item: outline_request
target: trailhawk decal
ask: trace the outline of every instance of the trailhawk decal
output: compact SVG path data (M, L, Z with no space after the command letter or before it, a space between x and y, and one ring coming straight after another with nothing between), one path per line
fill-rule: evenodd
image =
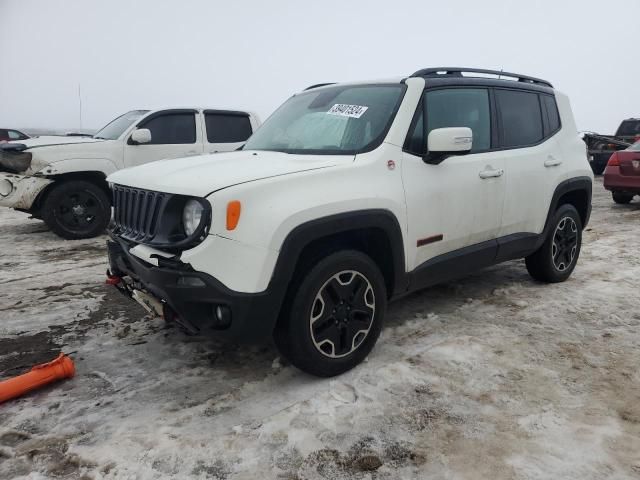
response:
M348 117L355 118L359 118L368 110L367 106L352 105L344 104L334 104L327 113L329 114Z

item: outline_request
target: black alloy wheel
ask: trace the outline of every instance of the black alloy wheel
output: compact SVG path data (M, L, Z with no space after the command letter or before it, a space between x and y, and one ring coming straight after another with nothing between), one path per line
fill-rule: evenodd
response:
M99 202L95 195L90 192L72 192L65 196L57 207L56 216L59 218L62 225L70 230L83 230L89 228L93 222L95 222L100 210Z
M381 332L387 303L387 294L385 280L377 264L367 254L354 250L339 250L308 263L297 272L288 293L283 312L274 332L274 338L280 353L299 369L316 376L327 377L338 375L351 369L363 361L373 348Z
M534 279L544 282L553 283L565 281L571 274L576 265L580 252L582 240L582 223L580 215L574 206L570 204L565 204L560 206L551 219L547 236L539 249L525 258L527 270Z
M77 239L94 237L103 233L110 219L111 213L111 207L109 199L105 190L91 182L75 181L63 181L53 184L48 191L42 203L42 208L41 212L42 218L53 232L66 239Z
M563 272L572 265L578 246L578 228L574 219L568 216L561 219L556 228L554 235L552 246L552 253L554 265L558 271Z
M360 346L370 331L375 313L375 296L370 281L360 273L353 270L346 270L335 274L321 287L314 300L309 319L312 339L315 346L319 352L330 358L339 358L350 354Z

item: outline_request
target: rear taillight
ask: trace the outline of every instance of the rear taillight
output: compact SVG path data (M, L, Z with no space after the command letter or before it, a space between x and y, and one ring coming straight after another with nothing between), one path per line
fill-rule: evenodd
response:
M634 138L634 143L640 141L640 135L636 135Z
M617 152L614 152L610 157L608 161L607 166L620 166L620 163Z

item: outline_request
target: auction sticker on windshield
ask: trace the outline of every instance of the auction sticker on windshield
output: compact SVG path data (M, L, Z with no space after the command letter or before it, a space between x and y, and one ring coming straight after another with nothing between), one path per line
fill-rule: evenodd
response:
M334 104L327 113L329 114L350 117L355 118L359 118L367 111L368 107L364 106L344 104Z

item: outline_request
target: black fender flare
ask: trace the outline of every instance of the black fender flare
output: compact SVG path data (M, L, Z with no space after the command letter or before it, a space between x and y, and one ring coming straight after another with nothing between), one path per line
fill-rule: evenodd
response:
M302 252L311 242L340 233L375 228L382 230L387 236L391 249L394 277L394 292L389 292L394 296L407 290L408 282L405 266L404 242L401 228L395 215L391 211L383 209L366 209L336 214L312 220L299 225L292 230L286 237L279 252L278 258L267 290L272 294L280 310Z
M590 217L592 205L592 196L593 182L591 178L587 176L581 176L568 179L560 183L556 188L553 194L542 234L540 236L540 245L543 243L549 233L551 227L550 222L559 205L560 198L566 194L575 191L582 191L586 193L588 204L584 222L583 223L583 230L587 226Z

